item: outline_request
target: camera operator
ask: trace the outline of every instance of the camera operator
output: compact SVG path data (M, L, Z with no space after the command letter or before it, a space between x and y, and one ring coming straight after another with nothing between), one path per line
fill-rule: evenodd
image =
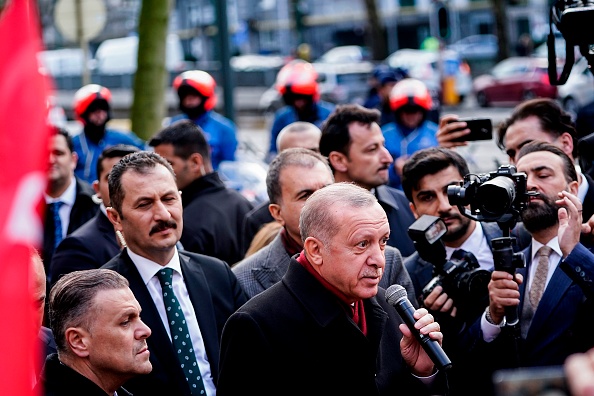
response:
M579 242L581 226L582 205L576 195L578 188L577 176L573 162L559 147L543 142L532 142L523 146L517 157L517 170L527 174L527 191L539 193L531 196L528 206L521 214L523 224L532 236L532 243L523 253L526 258L526 267L518 269L515 278L506 271L493 271L489 286L490 305L479 321L475 322L467 334L467 339L475 350L485 347L479 355L481 364L488 362L491 370L509 367L510 363L523 367L561 365L570 354L587 350L594 345L588 333L592 327L591 302L588 298L594 287L591 281L594 277L594 255ZM512 326L505 326L505 307L517 307L521 337L513 338Z
M493 256L490 243L492 238L501 237L503 233L496 223L479 223L462 215L457 207L450 204L447 193L448 185L460 181L469 171L467 164L463 157L454 151L449 149L439 147L419 150L408 159L403 168L403 189L410 202L410 206L416 218L425 215L437 216L444 220L448 230L442 238L446 248L447 259L451 259L452 255L456 250L461 249L474 254L481 268L489 271L493 270ZM423 260L417 252L405 260L405 265L411 277L418 298L423 299L422 290L429 282L433 276L433 264ZM437 286L421 303L430 310L441 312L449 312L452 316L456 316L456 309L451 298L442 292L442 286Z
M516 106L510 117L501 123L498 129L497 143L500 148L506 152L512 164L516 163L520 149L526 144L532 141L544 141L559 147L571 160L574 165L577 154L576 129L570 115L559 106L556 101L551 99L540 98L526 101ZM447 115L441 118L438 132L436 136L441 147L452 147L466 145L468 142L454 142L453 140L465 134L470 133L468 129L458 130L465 125L459 122L450 122L459 118L454 115ZM578 190L576 194L583 206L583 218L586 222L591 219L594 226L594 179L578 170ZM580 241L589 248L594 247L594 239L591 227L584 226L582 230L584 234Z
M403 188L415 217L426 215L439 216L447 226L447 232L442 237L448 260L452 259L452 255L461 249L473 253L482 270L493 271L494 265L491 240L502 236L502 230L496 223L486 222L478 222L462 215L458 207L450 204L447 192L448 185L460 181L469 171L467 164L463 157L453 150L441 147L419 150L408 159L403 168ZM420 257L420 253L416 252L405 260L405 265L413 282L414 288L421 305L427 308L442 323L442 332L448 335L444 347L454 363L451 379L451 387L452 395L457 393L458 388L461 395L468 390L469 383L468 376L474 381L478 376L467 375L472 367L467 367L463 351L457 345L458 336L465 322L469 324L477 320L489 303L486 284L483 298L478 301L463 301L468 305L473 304L472 308L459 312L454 301L443 290L443 286L437 286L425 297L422 291L429 283L434 275L433 267L438 263L430 263ZM482 387L489 387L490 378L485 378ZM521 249L527 245L529 240L519 244Z

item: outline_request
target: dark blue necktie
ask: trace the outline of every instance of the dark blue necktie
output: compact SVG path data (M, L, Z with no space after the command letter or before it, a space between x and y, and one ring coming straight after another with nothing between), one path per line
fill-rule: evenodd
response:
M178 359L184 372L187 381L190 387L192 395L197 396L206 394L202 377L197 363L188 328L182 309L172 287L173 268L163 268L156 274L159 280L162 288L164 305L165 307L171 333L172 342L177 354Z
M49 206L53 216L54 228L54 251L58 245L61 241L63 237L62 225L61 220L59 213L59 209L64 203L60 201L55 201L57 202L50 203Z

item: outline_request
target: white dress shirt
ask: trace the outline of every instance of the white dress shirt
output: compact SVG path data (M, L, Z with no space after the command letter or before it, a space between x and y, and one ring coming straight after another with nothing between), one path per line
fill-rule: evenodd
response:
M198 323L194 308L190 299L188 291L184 281L177 248L171 261L164 266L173 269L173 286L174 292L181 306L185 317L198 364L203 380L207 395L212 396L216 395L216 388L212 376L212 371L207 357L203 338ZM134 253L128 247L128 253L140 274L152 298L159 313L162 322L171 341L171 334L163 299L162 289L157 274L163 267L158 264Z
M481 269L492 271L494 266L493 254L485 236L482 226L480 222L476 222L476 226L474 230L471 234L460 247L456 248L446 246L446 254L449 261L453 253L458 249L462 249L473 254L476 258Z

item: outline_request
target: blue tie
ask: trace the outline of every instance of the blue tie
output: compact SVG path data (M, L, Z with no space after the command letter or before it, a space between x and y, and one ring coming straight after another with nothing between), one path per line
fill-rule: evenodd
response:
M156 274L159 280L162 288L164 305L165 307L171 333L172 343L177 353L177 357L183 370L191 390L192 395L204 395L206 394L202 377L197 363L188 328L182 309L172 287L173 268L163 268Z
M54 251L58 245L61 241L63 237L62 225L61 220L59 213L59 209L64 203L60 201L54 202L49 204L49 205L52 212L54 224Z

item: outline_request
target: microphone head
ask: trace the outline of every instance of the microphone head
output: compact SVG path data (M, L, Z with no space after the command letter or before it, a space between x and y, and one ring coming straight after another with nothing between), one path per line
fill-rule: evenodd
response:
M406 289L402 286L397 284L392 284L386 291L385 296L386 300L390 305L394 305L404 298L407 298L407 293Z

